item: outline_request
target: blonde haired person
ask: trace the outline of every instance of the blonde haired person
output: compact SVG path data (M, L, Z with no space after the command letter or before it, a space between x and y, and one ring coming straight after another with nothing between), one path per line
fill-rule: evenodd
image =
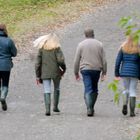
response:
M133 117L135 116L135 112L136 96L136 90L138 82L138 80L140 77L140 48L139 44L134 42L133 37L129 36L126 40L121 46L119 51L118 54L116 61L115 68L115 74L116 80L119 80L119 77L122 77L124 85L123 98L123 107L122 111L123 115L127 115L127 109L128 99L130 99L130 116Z
M48 116L51 115L51 81L53 81L54 89L54 104L53 111L56 112L60 112L60 110L58 108L60 92L60 82L61 78L65 72L66 71L66 67L63 53L62 52L59 41L59 39L56 34L52 33L50 33L50 34L46 36L37 43L37 45L39 48L39 49L35 65L35 70L36 74L37 84L42 83L43 83L44 89L44 97L46 112L45 114ZM43 44L42 42L43 40Z

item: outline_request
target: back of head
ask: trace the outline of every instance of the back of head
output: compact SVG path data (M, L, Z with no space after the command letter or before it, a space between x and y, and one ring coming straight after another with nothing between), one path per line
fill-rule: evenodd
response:
M121 47L122 47L122 50L126 53L131 54L136 53L140 53L140 49L138 43L134 42L134 41L133 37L129 36L128 36L127 40L123 43Z
M48 37L43 46L44 49L48 50L52 50L60 47L59 39L56 34L52 33L51 32L48 36Z
M7 28L6 30L6 25L4 24L0 24L0 31L3 31L6 37L7 35L8 37Z
M90 29L85 29L84 34L85 32L85 36L88 38L94 38L94 30L89 28Z

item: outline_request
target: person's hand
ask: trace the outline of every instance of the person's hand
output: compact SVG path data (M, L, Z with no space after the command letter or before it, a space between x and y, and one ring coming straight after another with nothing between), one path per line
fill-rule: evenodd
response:
M42 84L42 79L36 79L36 83L37 85Z
M119 81L122 79L119 77L115 77L114 80Z
M39 85L40 84L39 79L36 79L36 84Z
M102 73L101 77L101 81L104 81L106 79L106 75L103 75Z
M65 72L63 69L59 68L59 71L62 78Z
M77 75L75 75L76 80L79 81L80 79L80 77L78 73Z

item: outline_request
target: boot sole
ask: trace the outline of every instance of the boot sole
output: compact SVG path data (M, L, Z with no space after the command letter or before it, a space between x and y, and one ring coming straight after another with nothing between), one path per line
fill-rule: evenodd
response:
M45 113L46 116L51 116L51 114L49 113Z
M123 105L123 107L122 111L123 115L127 115L128 111L127 110L127 105Z
M1 100L2 108L3 111L6 111L7 109L7 105L5 100Z

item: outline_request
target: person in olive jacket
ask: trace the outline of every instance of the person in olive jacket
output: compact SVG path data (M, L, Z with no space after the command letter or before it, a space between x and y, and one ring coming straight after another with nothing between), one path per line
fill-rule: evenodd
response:
M131 36L129 36L126 41L122 44L117 56L116 60L115 69L115 78L116 80L120 80L120 77L122 77L124 85L123 98L123 106L122 111L123 115L127 115L128 111L127 110L128 99L130 99L130 116L133 117L135 116L135 112L136 96L136 90L138 82L138 80L140 76L140 47L138 43L134 42L133 37Z
M60 82L61 78L65 72L66 70L66 68L64 56L60 47L59 39L58 38L56 34L52 33L50 33L45 39L44 43L41 42L42 44L40 49L39 49L35 65L35 70L36 74L37 84L42 83L43 81L44 91L44 97L46 112L45 114L48 116L52 115L51 114L51 81L53 81L54 87L54 102L53 111L56 112L60 112L59 108L58 108L60 92Z
M6 98L8 94L9 81L11 68L13 67L12 58L13 56L14 58L17 54L17 50L13 41L9 36L8 38L8 35L6 27L4 24L0 24L0 99L2 106L2 108L5 112L7 109L7 107Z

